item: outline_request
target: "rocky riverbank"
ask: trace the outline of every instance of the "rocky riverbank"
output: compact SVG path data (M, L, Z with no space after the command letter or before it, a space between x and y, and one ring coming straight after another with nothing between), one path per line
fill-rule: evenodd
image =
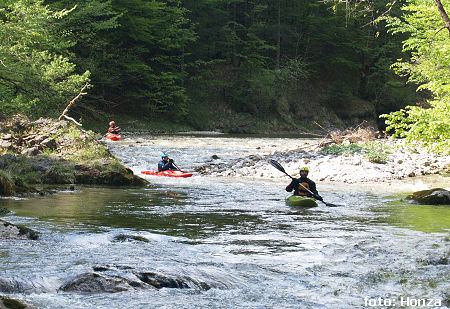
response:
M431 174L448 174L450 166L450 156L433 154L421 149L415 149L404 145L401 140L389 139L378 139L368 142L335 144L327 140L309 142L305 142L303 146L298 148L261 154L256 149L254 154L229 162L223 162L218 158L212 158L210 162L196 168L197 173L208 175L265 178L280 178L286 176L268 163L271 158L280 162L288 173L295 177L299 176L299 167L307 165L310 169L310 177L316 181L325 182L359 183L384 182Z
M105 144L99 141L95 133L91 131L86 131L69 122L42 118L32 122L28 118L21 116L16 116L0 123L0 196L23 194L35 192L40 193L45 192L41 189L46 185L67 185L72 186L78 184L119 185L129 185L138 186L148 184L145 180L134 175L132 171L124 166L114 157L110 153Z

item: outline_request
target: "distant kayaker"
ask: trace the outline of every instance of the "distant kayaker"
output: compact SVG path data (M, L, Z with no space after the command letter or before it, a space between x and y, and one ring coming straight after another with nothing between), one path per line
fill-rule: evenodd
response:
M311 180L307 177L309 172L309 168L305 166L300 168L300 178L292 180L290 184L286 187L286 191L291 192L294 190L294 195L301 196L313 197L318 200L322 201L322 197L318 193L315 182Z
M161 158L161 160L158 164L158 171L174 170L178 170L178 169L175 165L174 160L169 158L168 155L164 154L163 154Z
M115 121L110 121L109 124L108 133L115 134L119 134L121 130L121 128L116 125Z

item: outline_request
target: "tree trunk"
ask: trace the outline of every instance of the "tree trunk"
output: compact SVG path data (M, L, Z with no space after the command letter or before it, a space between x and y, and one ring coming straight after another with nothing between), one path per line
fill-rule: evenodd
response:
M440 0L435 0L435 2L437 6L439 12L445 24L445 26L444 26L449 32L450 34L450 21L449 17L446 12Z

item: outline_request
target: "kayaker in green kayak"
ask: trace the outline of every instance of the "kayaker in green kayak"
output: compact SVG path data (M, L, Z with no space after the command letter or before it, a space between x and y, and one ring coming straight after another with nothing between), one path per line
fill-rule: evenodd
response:
M305 166L300 168L300 178L292 179L291 183L286 187L286 192L290 192L294 191L293 195L300 196L312 197L318 200L323 201L322 197L318 193L315 182L308 178L309 168ZM308 190L311 191L312 192L308 192Z
M178 169L175 164L173 159L170 159L168 155L164 153L161 158L161 160L158 164L158 172L169 170L178 170Z

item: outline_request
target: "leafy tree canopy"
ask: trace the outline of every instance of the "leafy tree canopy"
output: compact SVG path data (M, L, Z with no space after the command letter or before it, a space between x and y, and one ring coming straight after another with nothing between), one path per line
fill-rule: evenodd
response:
M35 0L4 1L0 8L0 110L5 114L22 111L23 112L42 114L56 113L62 109L67 100L75 95L84 84L88 83L90 74L87 70L79 75L76 71L76 67L70 60L71 54L69 50L72 44L56 26L58 20L69 14L70 10L53 11L41 1Z
M406 76L409 82L420 85L416 89L429 93L430 99L420 106L413 105L399 111L383 116L387 118L388 129L394 131L396 136L405 137L408 142L420 141L426 146L437 152L450 154L450 38L449 33L450 29L446 29L437 8L427 0L408 0L403 9L404 13L401 18L387 18L390 30L393 34L406 34L407 38L403 42L403 50L409 53L410 57L396 62L392 67L399 75ZM450 4L450 1L442 1L444 6Z

